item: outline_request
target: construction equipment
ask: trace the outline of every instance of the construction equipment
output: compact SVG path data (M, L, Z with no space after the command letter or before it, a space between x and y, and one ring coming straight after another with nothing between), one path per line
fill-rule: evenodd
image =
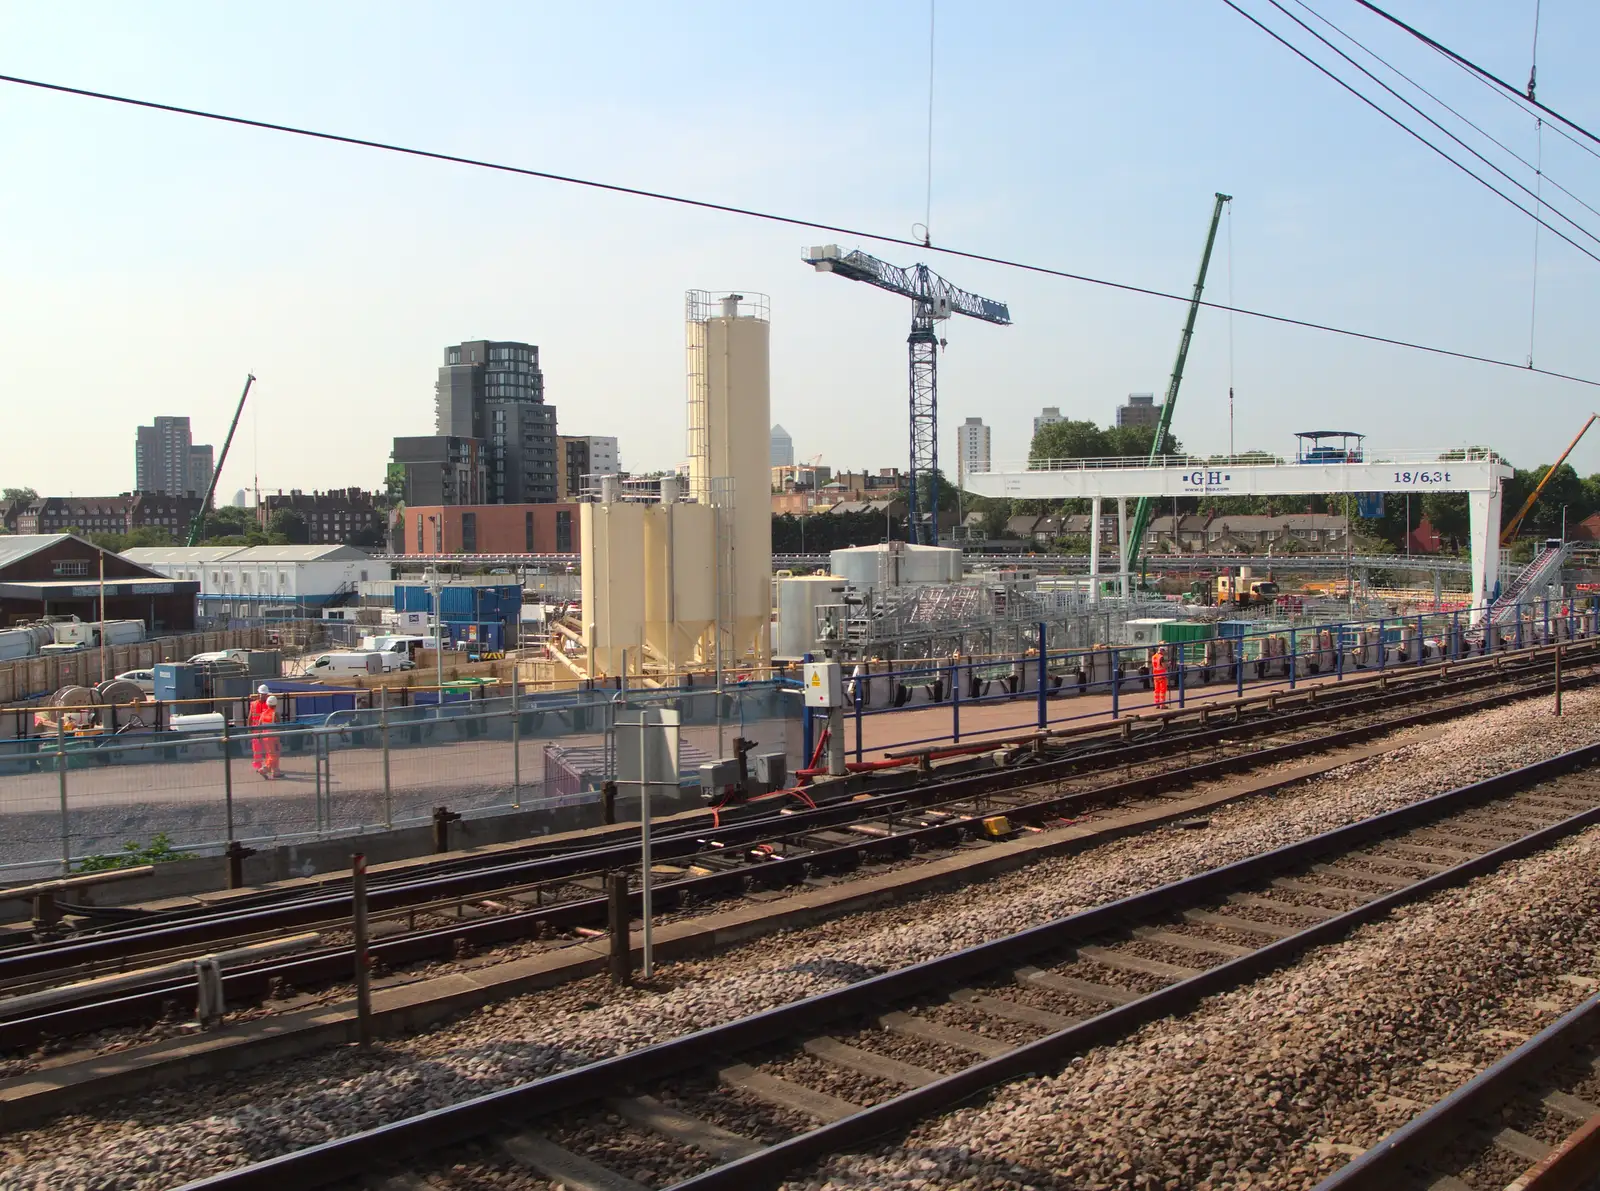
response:
M191 523L186 543L190 547L196 546L203 532L206 515L211 507L215 492L249 392L255 378L252 373L248 375L220 453L215 465L207 491Z
M1600 414L1591 414L1573 440L1550 467L1512 519L1504 526L1500 539L1500 547L1505 548L1511 546L1522 524L1551 480L1584 435Z
M810 248L802 253L802 259L820 272L832 272L913 299L913 316L909 344L910 397L910 461L908 481L908 541L938 544L937 349L946 344L935 332L935 324L956 313L998 325L1011 325L1009 310L1004 303L974 295L950 284L922 263L903 269L856 250L844 255L837 244ZM925 474L930 478L926 533L919 491L919 478Z
M1217 577L1215 583L1215 604L1220 605L1232 603L1242 609L1250 606L1270 603L1280 592L1279 585L1269 576L1264 579L1255 578L1250 567L1240 567L1236 573L1225 572Z
M1202 296L1205 281L1224 205L1233 197L1217 191L1214 207L1199 269L1169 384L1151 446L1149 461L1153 466L1158 462L1170 427ZM1141 497L1137 503L1123 561L1123 571L1131 575L1137 570L1135 565L1150 518L1151 502L1149 497Z

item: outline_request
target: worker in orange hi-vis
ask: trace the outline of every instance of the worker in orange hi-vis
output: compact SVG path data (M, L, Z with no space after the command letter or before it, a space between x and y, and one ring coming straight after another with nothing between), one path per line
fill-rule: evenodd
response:
M279 701L277 695L271 695L266 699L257 725L260 730L254 741L259 748L260 772L264 779L273 780L280 778L281 743L279 737L273 730L277 723Z
M1151 661L1151 673L1153 681L1154 703L1156 707L1165 707L1167 701L1168 685L1165 650L1159 648L1153 651Z
M268 687L264 684L259 687L255 698L250 701L248 708L248 723L252 730L252 768L265 778L264 768L266 753L266 734L259 730L265 716L269 710L267 701L270 694Z

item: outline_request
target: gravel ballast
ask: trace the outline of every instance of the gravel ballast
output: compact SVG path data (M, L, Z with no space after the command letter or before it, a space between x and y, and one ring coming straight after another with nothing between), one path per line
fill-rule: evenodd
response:
M392 1042L367 1059L344 1050L106 1104L99 1110L0 1138L0 1189L75 1187L96 1191L159 1188L463 1099L839 986L881 971L943 954L1278 846L1600 739L1600 692L1569 692L1564 719L1553 721L1543 700L1465 716L1436 736L1414 731L1397 736L1394 752L1340 769L1279 794L1217 808L1206 831L1163 828L1073 856L1049 859L967 890L933 896L743 946L718 957L664 967L662 991L614 989L594 979L492 1006L418 1037Z
M810 1177L790 1181L786 1191L847 1191L920 1187L973 1191L1021 1188L1304 1189L1315 1183L1583 999L1586 991L1560 977L1600 973L1600 827L1548 851L1360 929L1349 940L1318 949L1297 966L1209 1000L1191 1015L1150 1025L1119 1044L1090 1051L1057 1076L1008 1084L981 1108L961 1110L919 1129L904 1142L866 1155L839 1155ZM1528 1164L1505 1158L1500 1164L1514 1176Z

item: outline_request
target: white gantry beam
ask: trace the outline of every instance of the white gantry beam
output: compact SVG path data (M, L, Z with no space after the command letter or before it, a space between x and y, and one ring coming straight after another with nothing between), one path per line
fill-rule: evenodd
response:
M1241 496L1382 494L1395 496L1460 491L1468 496L1472 561L1472 604L1479 609L1494 593L1499 573L1499 536L1502 481L1512 476L1512 468L1490 453L1473 450L1463 459L1440 458L1452 452L1366 452L1363 461L1286 463L1241 460L1209 462L1178 459L1153 465L1133 459L1040 460L966 474L966 488L982 496L1045 500Z

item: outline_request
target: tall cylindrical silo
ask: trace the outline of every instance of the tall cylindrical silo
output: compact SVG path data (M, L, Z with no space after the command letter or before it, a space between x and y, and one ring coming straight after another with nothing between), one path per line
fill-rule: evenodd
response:
M697 502L717 508L714 568L726 665L764 664L770 656L771 584L769 303L766 296L690 291L687 302L688 400L690 491Z

